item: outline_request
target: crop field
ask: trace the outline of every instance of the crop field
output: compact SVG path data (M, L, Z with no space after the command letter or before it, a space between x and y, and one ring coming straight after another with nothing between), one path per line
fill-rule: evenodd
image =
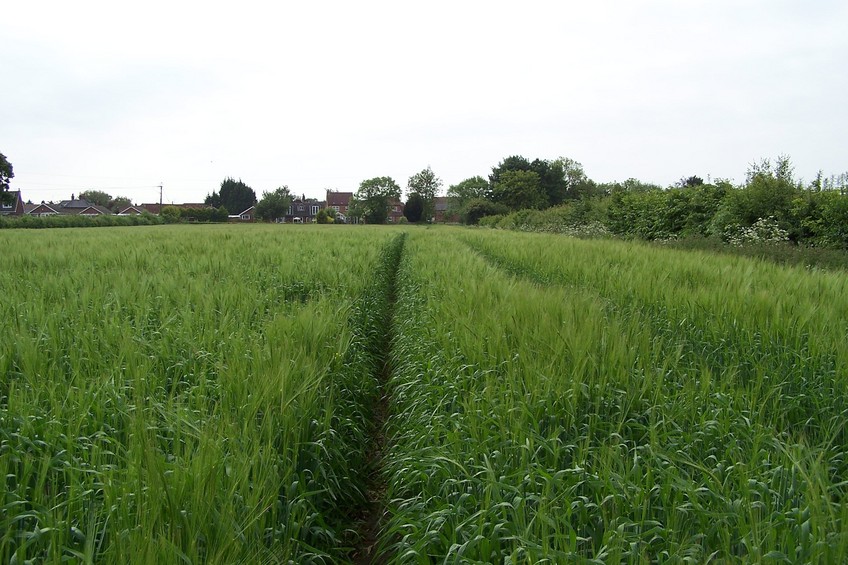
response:
M0 469L5 477L0 510L0 562L31 563L836 563L848 561L848 278L845 274L781 267L753 260L612 241L585 241L554 235L452 228L224 225L11 231L0 233L5 265L0 274Z

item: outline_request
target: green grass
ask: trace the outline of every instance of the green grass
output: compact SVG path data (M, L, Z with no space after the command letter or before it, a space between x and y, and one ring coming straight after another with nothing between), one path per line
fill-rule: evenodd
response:
M387 542L398 562L428 562L433 558L474 562L565 562L585 560L611 562L841 562L848 556L848 537L844 534L845 452L846 281L843 277L615 242L582 241L534 234L444 231L438 236L410 239L398 311L397 370L393 383L396 412L391 428L395 440L389 464L391 512Z
M0 465L6 478L0 522L0 560L57 562L68 557L101 562L269 562L338 560L349 542L347 513L361 502L361 477L356 476L364 448L364 421L374 386L368 379L367 331L358 320L368 307L370 279L389 233L361 231L355 239L340 231L302 231L253 226L202 227L168 227L50 232L4 232L5 268L0 278L2 335L0 402Z
M441 228L223 225L116 228L110 230L2 231L6 265L0 276L0 373L0 468L6 476L0 514L0 561L119 563L347 562L362 542L359 522L369 501L374 408L382 389L377 373L389 357L387 444L380 469L386 483L380 554L389 563L749 563L836 563L848 560L846 369L848 365L848 281L843 273L785 267L753 259L616 241L585 241L544 234Z

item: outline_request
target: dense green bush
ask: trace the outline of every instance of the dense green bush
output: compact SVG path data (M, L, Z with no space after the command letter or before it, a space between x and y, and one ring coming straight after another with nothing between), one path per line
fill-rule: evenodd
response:
M460 212L460 216L463 223L470 225L475 225L479 223L481 219L487 216L495 216L505 214L509 212L509 208L503 204L495 203L489 200L481 198L471 200L464 205Z
M0 229L12 228L29 229L87 227L102 227L148 225L155 225L163 223L162 218L145 212L141 215L131 216L104 215L98 216L70 215L32 216L27 215L16 217L0 217Z

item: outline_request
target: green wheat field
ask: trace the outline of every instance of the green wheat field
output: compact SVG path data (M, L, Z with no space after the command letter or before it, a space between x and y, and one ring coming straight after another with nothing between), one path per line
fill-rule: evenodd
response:
M555 235L444 227L221 225L2 231L0 235L0 468L4 477L0 502L0 563L362 563L365 543L374 563L839 563L848 561L848 279L844 273L784 267L750 259L607 240L581 240ZM367 540L368 507L377 512L376 540Z

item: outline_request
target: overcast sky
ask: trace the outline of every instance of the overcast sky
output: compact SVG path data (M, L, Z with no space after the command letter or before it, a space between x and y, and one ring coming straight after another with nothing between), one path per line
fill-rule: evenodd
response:
M60 200L86 189L98 189L142 203L158 201L161 182L166 202L199 202L228 176L245 181L260 195L284 184L296 193L322 197L326 188L355 191L363 179L390 175L404 188L409 177L429 165L444 182L444 189L468 177L485 175L507 155L552 159L565 155L582 163L589 177L600 182L634 178L667 186L687 175L742 181L750 162L787 153L793 160L797 176L810 180L820 168L827 176L847 171L848 3L843 0L667 0L577 1L279 2L169 2L8 2L3 5L0 36L3 85L0 89L0 150L14 166L13 186L29 201Z

